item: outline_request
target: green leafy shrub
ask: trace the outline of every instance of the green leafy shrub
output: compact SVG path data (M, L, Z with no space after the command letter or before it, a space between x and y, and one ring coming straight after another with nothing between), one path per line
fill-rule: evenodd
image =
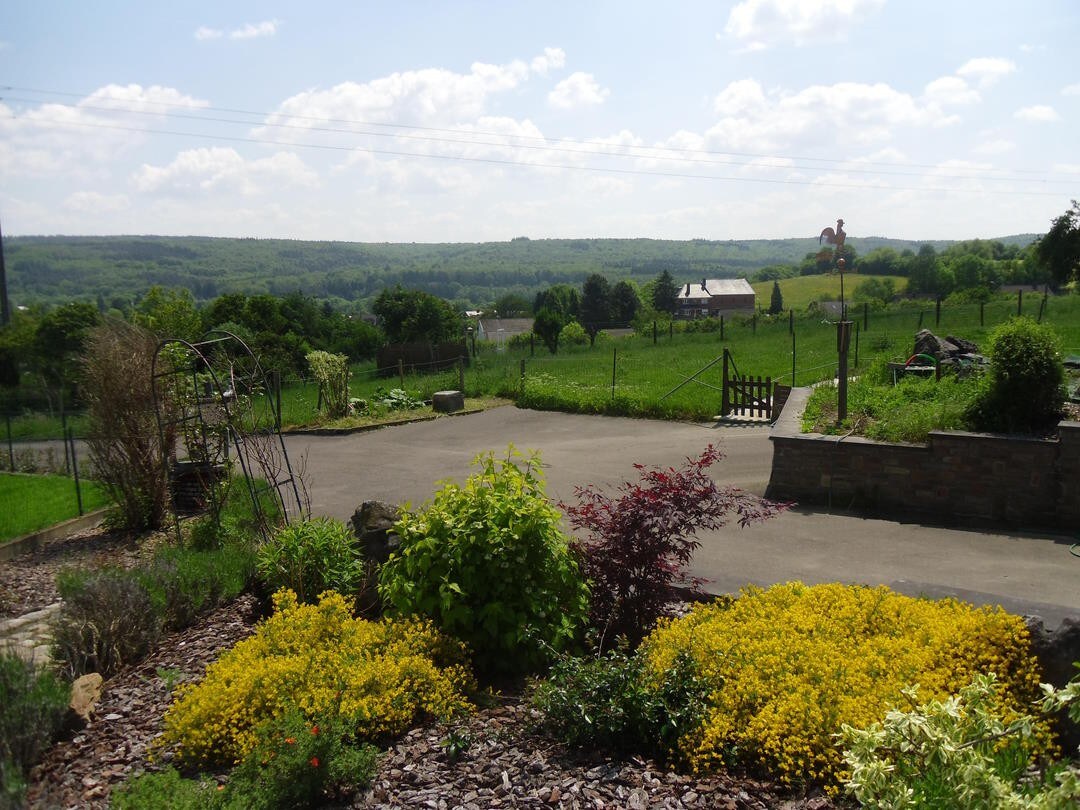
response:
M1074 808L1080 800L1080 769L1067 767L1057 769L1040 784L1028 778L1041 742L1034 732L1035 718L1002 711L996 677L978 674L957 695L917 704L919 687L902 690L911 707L910 711L890 710L883 721L862 730L843 725L844 760L852 771L845 788L864 806L878 808L948 807L958 810L980 810L984 808Z
M559 345L566 347L573 346L583 346L589 342L589 337L583 326L575 320L568 323L560 330L558 338Z
M175 702L166 710L161 745L175 745L177 762L187 765L226 765L241 762L258 744L258 727L295 709L310 720L339 718L345 731L363 741L378 741L400 733L423 717L450 717L469 710L465 692L474 685L466 667L464 646L441 635L428 623L414 618L374 622L353 618L343 595L327 591L316 605L302 605L291 591L283 590L274 595L276 612L258 627L254 635L235 645L209 666L202 681L177 686Z
M991 368L988 383L971 409L971 417L976 429L1006 432L1038 432L1059 418L1064 400L1064 373L1056 335L1051 327L1039 324L1027 317L1017 317L999 326L991 334L989 349Z
M0 806L20 806L26 773L56 736L62 725L70 697L70 688L52 673L40 670L11 651L0 650L0 772Z
M221 798L215 782L207 779L194 780L183 778L175 768L169 767L159 772L145 772L131 778L125 784L113 791L110 797L110 807L114 810L202 810L221 806Z
M248 548L229 545L215 550L202 550L167 547L158 551L149 567L140 571L142 583L149 593L156 613L161 616L165 628L180 629L190 626L202 615L232 600L247 590L253 578L255 569L255 552Z
M913 599L880 587L788 583L764 590L752 586L728 605L699 605L685 618L664 622L642 644L647 677L658 683L681 655L689 655L709 691L704 723L680 739L679 748L692 767L699 769L733 760L763 767L785 784L820 783L834 790L846 774L835 738L844 724L866 728L903 699L902 688L918 682L929 699L943 699L965 687L977 672L994 672L1000 680L1003 718L1010 723L1037 697L1039 674L1023 620L999 609L977 608L952 600ZM1032 727L1040 751L1051 750L1049 727L1044 723Z
M492 453L481 454L472 462L480 470L469 477L463 487L451 482L443 485L431 503L413 513L404 512L393 530L401 539L399 548L381 568L379 591L389 609L400 614L416 614L432 618L442 630L466 642L472 649L477 667L487 671L524 671L546 659L545 645L558 651L574 640L586 616L588 591L560 526L560 512L546 499L538 454L525 459L511 447L506 460L496 461Z
M322 591L331 590L350 596L356 595L365 581L365 570L360 543L350 528L340 521L329 518L315 518L293 523L279 529L258 551L258 574L271 591L288 588L295 592L302 602L313 603Z
M539 730L570 746L587 749L639 754L666 759L671 755L681 737L699 725L704 715L707 693L706 684L698 677L690 656L680 656L656 684L645 678L645 658L615 649L601 656L584 658L563 656L554 664L546 678L533 686L529 697L531 705L540 712Z
M255 747L231 773L222 801L224 807L239 810L269 810L324 807L328 798L347 795L372 782L377 761L377 749L368 744L353 745L351 734L338 717L332 717L311 722L300 711L292 710L281 717L266 722L257 729Z
M138 572L115 569L102 569L93 571L62 571L56 581L63 605L51 624L53 642L52 656L63 674L72 679L86 673L97 672L107 679L124 666L142 659L154 648L161 633L162 621Z

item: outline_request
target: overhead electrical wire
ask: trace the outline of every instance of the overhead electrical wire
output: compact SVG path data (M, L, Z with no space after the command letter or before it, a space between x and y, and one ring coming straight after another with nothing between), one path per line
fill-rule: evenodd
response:
M661 154L644 154L622 151L607 151L596 147L620 148L618 144L607 144L569 139L362 121L212 107L185 107L191 109L262 117L264 121L249 121L176 112L176 103L143 101L139 104L167 107L167 111L159 113L132 108L81 104L54 104L63 108L133 115L152 115L207 122L344 135L391 138L490 148L521 149L591 157L648 160L710 166L737 166L745 168L795 171L926 177L928 173L861 168L876 165L934 169L933 180L974 180L1048 185L1067 181L1002 176L986 173L993 170L970 168L971 174L943 174L938 166L923 164L901 164L833 158L815 158L670 147L656 147L625 145L621 148ZM552 163L501 158L416 152L354 145L340 145L129 126L112 123L61 120L37 117L28 120L13 112L7 118L66 127L86 127L146 134L264 145L511 166L729 182L744 182L783 185L803 185L879 191L964 192L998 195L1059 196L1057 192L1017 189L968 189L953 187L847 183L795 178L775 178L705 174L637 168ZM821 167L764 164L743 161L682 157L686 154L738 156L755 159L813 161L840 165ZM276 114L292 120L389 128L404 132L383 132L266 122ZM85 98L75 93L3 85L2 90ZM543 142L539 145L475 140L475 136ZM448 138L411 134L407 131L449 133L471 137ZM39 99L7 98L25 103L48 103ZM1008 169L1012 173L1040 174L1038 170ZM970 171L961 167L953 167L950 171ZM573 144L577 149L551 144Z

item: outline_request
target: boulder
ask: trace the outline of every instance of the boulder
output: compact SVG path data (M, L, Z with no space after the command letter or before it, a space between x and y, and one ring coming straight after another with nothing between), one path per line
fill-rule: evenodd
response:
M78 678L72 683L68 715L66 724L68 728L77 729L84 728L92 722L92 717L101 698L102 694L103 677L98 673L89 673Z
M1037 616L1027 616L1026 621L1029 630L1032 650L1039 662L1043 681L1060 688L1078 674L1073 662L1080 662L1080 620L1065 618L1055 631L1051 632L1046 629L1042 619ZM1065 751L1075 751L1080 744L1080 726L1069 719L1064 710L1057 717L1060 734L1060 743Z
M398 507L378 501L365 501L355 512L351 520L354 533L361 542L366 560L380 566L398 546L400 542L398 536L391 531L392 527L397 520Z

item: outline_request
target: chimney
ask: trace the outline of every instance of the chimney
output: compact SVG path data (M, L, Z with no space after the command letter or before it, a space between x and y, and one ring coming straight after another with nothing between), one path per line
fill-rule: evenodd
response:
M689 297L690 293L690 283L687 283L686 288L684 295L684 296Z
M701 281L701 289L707 292L707 288L706 283L707 280L704 276Z

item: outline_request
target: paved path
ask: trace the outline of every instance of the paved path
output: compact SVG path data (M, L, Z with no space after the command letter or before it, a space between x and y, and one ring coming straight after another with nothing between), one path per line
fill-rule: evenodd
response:
M551 498L573 501L573 486L591 483L612 487L634 476L633 463L676 465L709 442L720 442L728 457L712 469L716 479L763 494L771 468L772 450L767 427L688 424L531 411L506 407L476 414L337 437L290 436L287 441L293 460L305 454L314 513L348 519L364 499L417 505L431 497L441 479L467 477L471 458L481 450L504 452L508 444L541 450ZM711 592L734 592L747 583L765 585L796 579L809 583L836 581L883 584L910 595L955 596L980 604L1000 604L1014 613L1038 613L1052 629L1065 617L1080 617L1080 559L1069 554L1071 538L1038 533L969 531L797 509L747 530L733 526L701 535L703 546L695 557L694 572L711 580Z

